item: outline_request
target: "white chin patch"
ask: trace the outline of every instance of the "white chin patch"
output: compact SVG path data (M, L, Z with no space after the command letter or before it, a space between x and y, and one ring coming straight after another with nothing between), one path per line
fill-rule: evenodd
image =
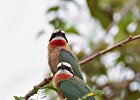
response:
M65 40L63 37L59 36L56 37L51 40Z
M57 73L58 74L67 74L72 75L69 71L65 69L63 70L60 69Z

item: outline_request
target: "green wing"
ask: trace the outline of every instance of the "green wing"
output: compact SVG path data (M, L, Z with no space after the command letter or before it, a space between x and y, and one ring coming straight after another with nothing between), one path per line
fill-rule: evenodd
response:
M66 62L70 64L71 65L74 72L74 75L78 77L83 80L83 77L80 70L80 65L78 64L78 60L76 58L72 53L72 52L67 51L63 49L60 51L60 57L59 55L60 59L59 57L60 62Z
M81 80L75 76L76 77L71 78L67 80L64 80L59 83L59 87L61 92L66 99L67 97L67 100L76 100L83 97L85 95L91 92L91 89L87 86L89 85L87 85ZM87 97L86 100L96 100L94 96L89 96L91 97Z

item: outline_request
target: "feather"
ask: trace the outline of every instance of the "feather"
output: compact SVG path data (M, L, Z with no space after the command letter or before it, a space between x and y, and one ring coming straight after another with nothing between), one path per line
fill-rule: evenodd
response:
M67 97L67 100L76 100L83 97L85 95L91 92L91 90L89 86L85 84L82 80L75 76L69 79L60 81L58 86L59 86L61 92L66 99ZM96 100L94 96L89 96L91 97L87 97L86 100Z
M66 62L70 64L71 65L74 72L74 75L78 77L83 80L83 77L80 69L80 65L78 64L78 60L76 58L72 53L71 51L66 51L65 49L61 49L60 52L59 59L60 61L58 62Z

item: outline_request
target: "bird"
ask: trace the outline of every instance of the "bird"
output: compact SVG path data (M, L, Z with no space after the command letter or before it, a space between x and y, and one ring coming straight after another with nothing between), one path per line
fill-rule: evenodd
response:
M67 39L64 31L60 29L58 29L54 31L51 36L49 40L48 47L48 63L50 67L52 73L55 74L57 70L57 65L61 62L67 62L72 65L72 68L74 72L74 75L78 77L83 80L83 78L80 68L80 66L77 59L74 55L69 46L68 45L68 41Z
M96 97L95 99L94 95L90 95L91 94L92 94L92 89L82 80L76 76L75 77L74 72L71 65L69 63L65 62L60 62L57 66L57 71L55 75L54 74L53 82L54 86L56 86L59 90L59 94L58 94L61 99L62 100L78 100L80 97L80 99L84 96L88 94L89 94L89 95L86 99L83 100L96 100Z

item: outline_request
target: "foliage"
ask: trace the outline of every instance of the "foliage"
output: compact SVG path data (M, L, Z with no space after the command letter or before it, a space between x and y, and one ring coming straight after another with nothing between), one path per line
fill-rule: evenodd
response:
M31 92L37 93L37 91L41 89L46 91L44 92L46 96L51 90L52 90L56 92L58 91L58 87L57 89L51 82L50 84L48 84L42 87L37 87L39 88L33 89L35 90ZM14 96L15 100L25 100L24 97L22 97ZM32 100L31 98L30 100Z
M58 91L58 87L57 89L52 83L50 84L45 85L42 89L45 89L45 91L47 94L49 90L52 90L57 92Z
M20 97L14 96L15 100L25 100L24 97Z

